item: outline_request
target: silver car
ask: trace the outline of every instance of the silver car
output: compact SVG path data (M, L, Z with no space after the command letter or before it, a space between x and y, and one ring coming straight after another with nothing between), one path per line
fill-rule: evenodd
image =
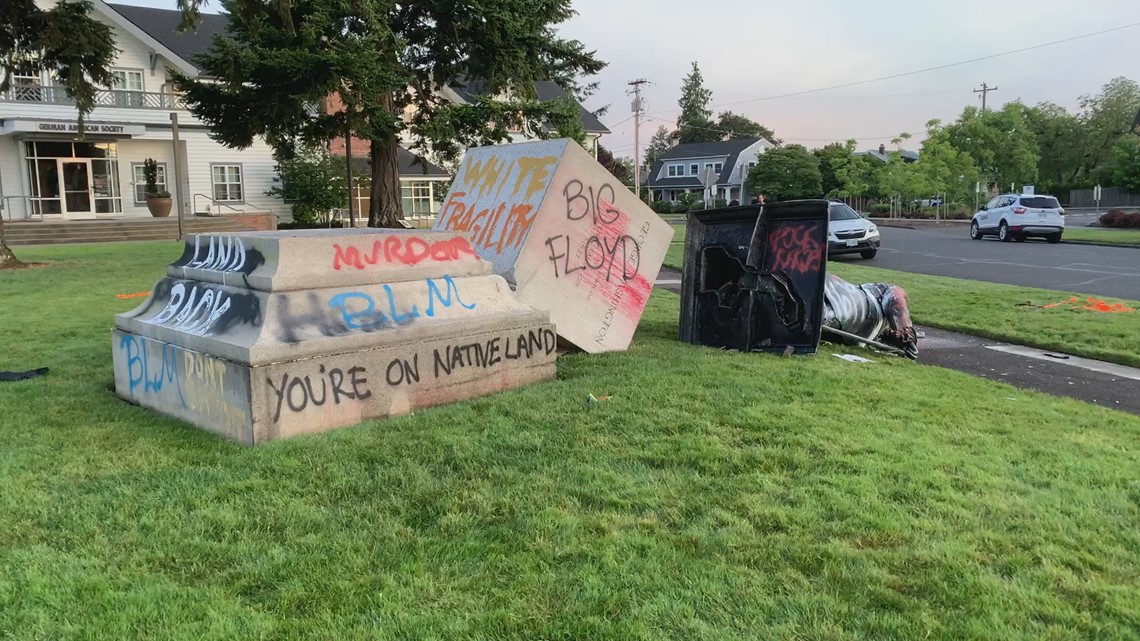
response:
M844 203L834 201L829 203L828 252L829 256L849 254L858 254L865 259L873 259L877 254L880 244L880 235L876 225L858 214L854 209Z

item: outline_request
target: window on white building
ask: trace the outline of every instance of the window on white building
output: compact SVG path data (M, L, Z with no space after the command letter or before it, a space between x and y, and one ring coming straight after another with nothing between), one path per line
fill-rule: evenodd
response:
M669 165L667 169L669 177L677 177L677 170L680 168L676 165Z
M111 86L116 106L143 106L143 75L141 71L133 70L119 70L112 70L112 81Z
M690 167L690 175L693 176L697 176L699 172L699 165L697 164L691 164Z
M140 163L134 163L132 166L132 172L135 204L144 204L146 201L146 184L144 170L144 165ZM164 162L157 165L157 171L156 190L162 192L168 192L166 176L166 166Z
M714 171L718 173L718 174L722 172L723 168L723 164L721 163L717 163L715 164L714 165Z
M401 190L402 210L405 216L423 216L438 213L440 206L435 197L433 181L418 181L401 181Z
M213 189L213 198L218 201L243 201L242 165L219 165L211 166L211 173Z

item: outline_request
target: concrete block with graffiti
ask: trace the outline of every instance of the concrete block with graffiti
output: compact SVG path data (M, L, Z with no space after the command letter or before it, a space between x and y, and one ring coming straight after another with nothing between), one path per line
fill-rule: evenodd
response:
M495 272L510 282L525 303L549 312L561 338L589 353L627 349L675 231L573 140L561 139L469 149L436 221L435 230L466 233L476 253L493 265Z
M327 430L554 378L556 334L548 314L521 302L488 262L479 258L467 237L459 233L403 230L320 230L198 235L189 238L184 252L137 310L116 316L112 342L116 391L121 397L246 444Z

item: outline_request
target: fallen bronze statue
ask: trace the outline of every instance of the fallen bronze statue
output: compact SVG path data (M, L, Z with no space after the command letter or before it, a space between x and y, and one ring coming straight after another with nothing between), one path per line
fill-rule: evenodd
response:
M915 360L918 354L917 333L911 322L906 293L898 286L880 283L871 283L855 285L833 275L827 275L824 294L824 306L822 326L823 332L843 344L863 344L901 355Z

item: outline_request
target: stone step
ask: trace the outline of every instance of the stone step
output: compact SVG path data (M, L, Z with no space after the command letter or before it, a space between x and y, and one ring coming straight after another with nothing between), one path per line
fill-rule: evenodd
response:
M123 220L107 220L29 223L9 223L5 225L6 240L11 246L28 245L74 243L90 243L155 240L176 240L178 235L178 219L127 219ZM240 219L228 218L183 220L183 230L185 234L196 233L227 233L243 231L247 229Z

